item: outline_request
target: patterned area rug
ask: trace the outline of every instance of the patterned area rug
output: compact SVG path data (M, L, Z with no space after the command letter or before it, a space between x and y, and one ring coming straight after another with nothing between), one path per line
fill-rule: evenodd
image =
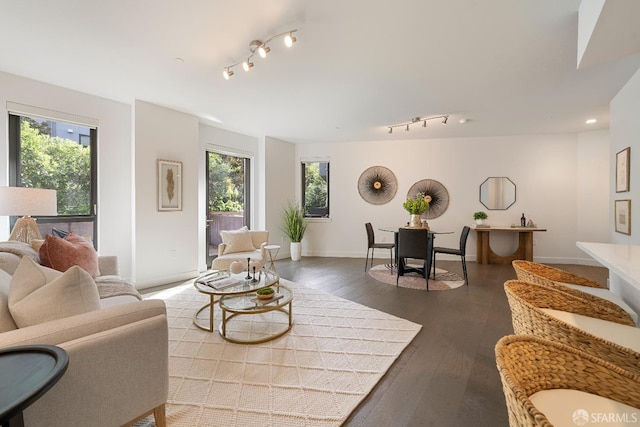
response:
M339 426L367 395L420 330L421 325L282 279L282 284L293 290L293 328L283 336L267 343L254 345L233 344L222 339L218 332L208 333L193 326L192 317L196 310L208 301L208 297L195 291L190 283L148 297L166 300L169 318L170 386L167 413L168 425L184 427L205 426ZM237 334L261 334L266 325L286 327L287 317L282 313L272 311L272 315L242 315L227 324ZM149 417L135 426L153 426L153 418ZM221 310L215 306L215 328L219 326Z
M429 290L448 290L455 289L464 285L464 278L454 273L442 269L436 268L436 272L435 279L429 279ZM389 264L380 264L369 269L370 276L377 280L387 284L396 285L396 270L391 271ZM410 273L400 277L398 286L406 288L415 289L426 290L426 282L425 278L416 273Z

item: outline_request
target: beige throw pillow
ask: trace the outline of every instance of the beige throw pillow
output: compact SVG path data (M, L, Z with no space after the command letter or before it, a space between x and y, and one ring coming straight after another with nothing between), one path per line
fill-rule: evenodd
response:
M10 312L17 326L21 328L49 321L63 318L95 310L100 309L100 301L98 291L94 281L90 274L78 266L73 266L63 273L41 266L28 257L23 257L11 280L8 298L8 304Z
M8 304L8 295L10 286L11 276L3 270L0 270L0 333L16 329L17 327L9 311Z
M251 234L246 226L238 230L226 230L220 231L222 242L226 244L224 254L231 253L253 251L256 249L253 245Z

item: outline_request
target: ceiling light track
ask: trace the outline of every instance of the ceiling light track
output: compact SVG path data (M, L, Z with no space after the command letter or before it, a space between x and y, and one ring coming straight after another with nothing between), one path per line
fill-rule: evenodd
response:
M292 47L297 40L294 34L298 29L293 29L273 36L265 40L252 40L249 45L250 54L244 59L238 62L224 68L223 73L224 78L228 80L234 73L233 68L242 64L242 68L246 71L250 71L254 64L251 60L257 53L261 58L266 58L271 49L268 45L272 40L277 38L282 37L286 47Z
M391 125L387 126L389 135L393 133L393 129L399 127L404 128L405 131L409 131L411 126L415 124L421 124L422 127L427 127L427 122L433 120L440 120L441 124L446 125L449 117L449 115L437 115L439 116L421 117L416 117L412 118L410 122L403 123Z

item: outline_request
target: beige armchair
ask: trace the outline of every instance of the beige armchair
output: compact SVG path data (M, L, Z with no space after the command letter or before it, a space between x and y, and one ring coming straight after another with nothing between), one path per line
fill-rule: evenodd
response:
M247 258L250 258L252 262L257 263L256 268L262 268L266 261L266 251L264 247L268 244L269 231L249 230L243 227L243 229L231 231L222 231L221 235L223 242L218 245L218 256L213 260L211 268L215 270L228 270L232 261L239 261L244 263L244 268L246 269Z

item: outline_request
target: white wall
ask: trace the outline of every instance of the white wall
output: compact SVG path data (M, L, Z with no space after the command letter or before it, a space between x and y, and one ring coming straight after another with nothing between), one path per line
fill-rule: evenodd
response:
M611 243L640 245L640 206L638 202L640 198L640 71L638 71L621 90L612 101L610 106L611 122L610 130L611 138L610 159L611 169L610 178L611 200L609 204L611 218L610 237ZM616 153L630 146L630 192L615 193L615 168ZM613 220L614 205L613 200L631 199L631 236L615 232Z
M199 270L198 247L200 229L197 214L202 211L198 194L199 165L202 158L199 150L198 131L198 121L196 117L137 100L135 106L135 222L133 243L134 247L133 281L138 289L189 278L195 276ZM157 163L158 159L182 162L182 211L158 211L158 180Z
M281 245L278 258L290 257L289 239L281 229L283 208L291 201L296 200L296 175L296 171L301 167L295 156L295 145L272 138L266 138L265 151L266 174L265 172L266 228L270 233L270 243Z
M408 222L408 215L401 206L411 185L422 179L436 179L448 189L450 201L448 209L441 217L429 221L430 228L439 231L455 231L450 235L438 236L438 245L457 247L461 227L472 223L472 212L485 209L489 216L488 224L508 226L519 223L521 213L549 231L535 234L534 257L536 261L554 263L585 262L586 258L574 244L588 235L606 236L608 224L600 220L603 214L598 214L598 222L583 217L592 218L581 209L586 203L585 199L608 200L608 188L601 186L594 187L583 181L585 170L577 164L584 162L599 169L608 169L607 142L606 132L592 135L557 135L480 138L457 138L430 140L358 142L342 144L305 144L296 146L296 163L300 158L323 156L331 158L331 222L312 222L303 244L303 255L364 257L366 252L365 222L373 222L377 240L391 241L393 235L377 230L383 226L398 226ZM398 192L392 201L384 205L371 205L359 197L356 184L362 171L374 165L385 166L394 172L398 180ZM516 203L507 211L487 210L479 201L479 186L489 176L507 176L517 185ZM492 238L492 249L505 256L517 247L513 234L496 234ZM467 248L469 259L475 259L475 234L471 233ZM296 183L300 179L297 170ZM583 224L589 220L589 228Z
M6 102L13 102L85 117L97 119L99 123L98 142L98 218L98 238L97 242L99 253L107 255L119 255L121 275L129 280L131 274L132 196L133 192L132 157L132 113L130 105L124 104L9 74L0 72L0 105L4 113L0 123L0 185L8 185L8 136ZM0 241L9 238L8 217L0 217Z

